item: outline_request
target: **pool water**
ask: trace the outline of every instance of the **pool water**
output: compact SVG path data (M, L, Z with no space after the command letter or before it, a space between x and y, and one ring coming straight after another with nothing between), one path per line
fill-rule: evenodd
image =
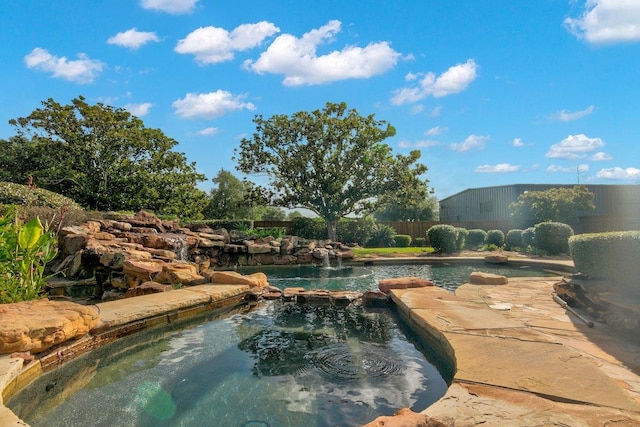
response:
M339 307L290 304L272 300L249 312L216 318L178 330L146 332L126 338L85 355L42 377L8 402L8 406L31 426L258 426L352 426L363 425L381 415L391 415L404 406L420 411L437 400L446 392L447 384L434 364L427 359L389 310L370 310L358 305Z
M391 310L369 309L357 304L344 307L325 305L306 305L269 301L237 313L213 315L130 336L95 350L41 377L6 404L31 426L263 426L361 426L381 415L391 415L404 406L420 412L445 394L451 368L431 349L424 347L424 340L415 339ZM341 268L299 267L261 267L240 272L264 271L273 286L358 291L375 290L382 278L413 276L426 278L451 291L468 280L472 270L512 276L544 276L540 270L481 265L404 264L400 265L351 266Z
M358 291L377 290L380 279L410 276L425 278L433 281L438 286L453 291L463 283L467 283L472 272L479 271L511 277L539 277L549 275L540 269L524 266L520 267L503 265L489 264L482 262L475 264L443 263L428 264L424 263L363 266L326 267L305 265L295 266L271 266L245 267L237 270L244 274L260 271L267 274L269 283L281 289L288 287L303 287L307 289L321 289Z

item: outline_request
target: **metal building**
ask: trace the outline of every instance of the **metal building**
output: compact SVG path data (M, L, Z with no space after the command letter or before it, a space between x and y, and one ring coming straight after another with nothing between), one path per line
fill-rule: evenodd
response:
M544 191L553 188L573 188L574 184L515 184L511 185L468 189L439 201L440 209L440 221L444 223L451 222L503 221L507 223L511 222L509 205L517 200L520 195L528 191ZM594 194L595 210L578 214L584 232L593 232L623 230L640 230L640 185L583 185Z

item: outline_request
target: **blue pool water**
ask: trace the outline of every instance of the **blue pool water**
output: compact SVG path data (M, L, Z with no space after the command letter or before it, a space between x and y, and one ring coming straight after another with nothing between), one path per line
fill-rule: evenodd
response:
M404 406L420 411L440 398L447 389L442 360L408 332L391 310L368 309L358 305L343 307L295 304L272 301L231 313L214 315L126 337L83 356L40 378L6 404L32 426L275 426L359 426L381 415L391 415ZM278 287L302 286L307 288L342 289L362 291L376 289L379 279L402 276L425 277L450 290L467 281L470 273L479 267L421 265L356 266L339 269L314 267L259 268L267 273L271 284ZM487 268L483 271L514 275L541 275L538 271Z

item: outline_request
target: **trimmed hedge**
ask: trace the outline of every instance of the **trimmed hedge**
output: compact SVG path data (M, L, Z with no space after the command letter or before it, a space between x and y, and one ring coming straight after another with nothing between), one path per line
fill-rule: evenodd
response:
M409 235L399 234L401 235L394 235L394 239L395 241L396 247L411 247L412 237Z
M427 230L427 234L431 247L433 247L436 252L443 253L455 253L457 247L458 231L451 225L439 224L433 226Z
M525 229L522 231L522 243L524 247L526 250L529 246L533 246L534 242L535 231L534 227L530 227Z
M426 238L422 237L418 237L414 239L413 240L413 246L416 247L422 247L426 246Z
M466 238L465 247L472 250L475 250L479 248L484 244L487 234L487 232L481 229L472 229L468 231Z
M485 243L487 245L494 245L499 248L500 248L504 245L505 235L504 237L504 232L500 230L494 229L495 230L490 230L488 231L486 236Z
M66 207L71 210L82 210L81 206L71 199L63 195L40 188L30 188L29 186L10 182L0 182L0 205L10 205L33 206L43 207L55 209Z
M566 224L558 222L542 222L534 226L534 245L537 249L545 252L550 255L565 254L569 254L569 248L568 239L574 234L572 228Z
M523 247L523 241L522 234L523 230L519 229L512 229L507 232L505 239L505 247L507 250L520 249Z
M195 231L206 228L217 229L223 228L229 230L227 231L242 229L252 229L254 224L253 220L215 220L203 220L189 221L185 222L184 226L190 229Z
M456 241L456 252L459 252L465 247L466 239L468 235L468 231L464 228L456 228L457 233L458 233Z
M637 291L640 272L640 231L626 231L622 232L588 233L571 236L568 240L571 255L577 271L593 279L606 279L621 285L627 284L635 287Z

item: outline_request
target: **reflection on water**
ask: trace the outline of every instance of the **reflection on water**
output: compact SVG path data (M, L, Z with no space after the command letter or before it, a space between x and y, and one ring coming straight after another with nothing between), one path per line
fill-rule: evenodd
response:
M181 330L147 333L130 337L100 349L38 379L34 385L10 401L9 406L32 426L241 426L246 425L309 426L362 425L380 415L391 415L403 406L421 410L443 396L447 386L437 370L402 332L390 311L367 310L357 305L341 307L284 304L276 301L262 304L254 311L213 320ZM82 366L92 366L81 390L65 392L67 384L77 383ZM47 384L54 384L47 393Z
M321 289L358 291L377 290L380 280L388 278L411 276L432 280L436 285L453 292L460 284L467 283L472 272L479 271L511 277L528 277L549 275L543 271L526 266L520 267L482 263L474 264L450 264L444 263L428 264L424 263L365 266L347 266L340 268L325 268L318 266L301 265L297 266L272 266L244 267L238 270L243 274L261 271L267 274L269 283L282 289L289 287L303 287L307 289Z

